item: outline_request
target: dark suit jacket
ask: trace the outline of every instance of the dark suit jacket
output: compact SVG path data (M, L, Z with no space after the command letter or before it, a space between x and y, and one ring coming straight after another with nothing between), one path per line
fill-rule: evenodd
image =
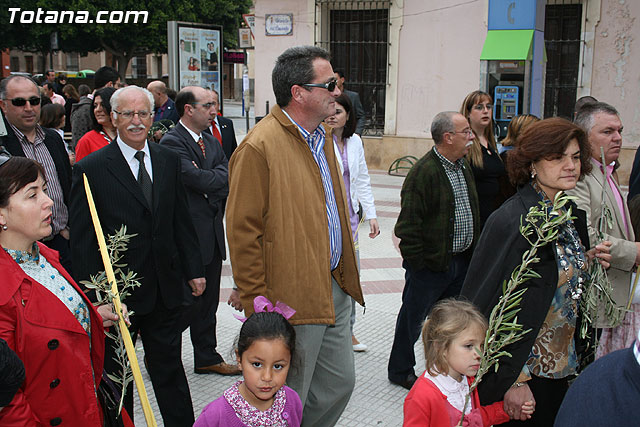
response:
M342 91L348 96L352 104L353 109L356 115L356 128L355 133L361 136L365 126L365 112L363 107L358 93L353 91L347 90Z
M138 275L142 285L132 291L125 303L139 314L148 314L155 308L156 298L161 297L165 306L170 309L178 307L183 302L184 280L204 276L197 238L192 222L188 220L189 214L185 190L181 178L179 157L170 150L157 144L149 144L153 173L153 207L149 207L140 187L124 158L118 144L114 142L84 158L74 166L70 213L72 220L71 237L72 259L78 266L74 270L76 281L86 280L104 269L99 253L83 183L83 173L87 176L105 237L126 224L128 234L137 234L131 239L121 262Z
M162 137L160 144L168 147L178 153L181 159L182 179L186 190L191 216L199 239L203 265L207 265L212 261L216 244L223 259L226 258L223 223L223 204L228 194L228 161L218 141L210 134L202 134L207 156L203 157L202 151L184 126L179 122L173 129ZM197 163L196 168L192 162Z
M174 124L177 124L179 120L179 115L175 107L174 101L169 97L166 102L166 106L165 110L161 113L156 113L154 117L154 122L159 121L163 119L167 119L172 120Z
M69 207L69 196L71 185L71 168L68 155L63 141L59 134L47 128L41 128L44 132L45 136L44 142L54 162L62 190L65 205ZM0 138L0 145L4 145L7 150L14 156L20 156L25 157L25 154L17 137L10 125L5 118L5 123L7 131L7 135Z
M231 157L231 156L237 147L237 143L233 124L232 120L220 116L217 117L221 129L222 147L228 161ZM210 126L204 132L211 134ZM213 141L217 141L215 137Z

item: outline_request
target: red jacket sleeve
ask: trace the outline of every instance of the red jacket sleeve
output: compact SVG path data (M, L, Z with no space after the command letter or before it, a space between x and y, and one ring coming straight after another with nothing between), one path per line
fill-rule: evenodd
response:
M507 422L511 419L504 410L503 401L496 402L490 405L484 406L480 405L477 389L475 389L472 394L473 411L480 411L483 421L483 425L487 427Z
M446 398L431 381L424 378L424 376L420 376L407 396L404 403L404 418L403 427L413 426L414 427L450 427L450 421L448 412L445 406Z

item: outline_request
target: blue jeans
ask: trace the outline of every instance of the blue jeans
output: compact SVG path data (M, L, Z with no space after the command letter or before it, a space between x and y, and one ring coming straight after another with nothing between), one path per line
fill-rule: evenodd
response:
M402 304L397 319L394 339L388 365L388 377L391 381L398 382L404 381L411 374L415 374L414 369L415 362L414 345L420 335L423 323L434 304L440 300L459 295L465 278L469 262L467 254L458 254L453 257L447 271L441 272L435 272L426 268L416 271L411 268L407 262L403 260L403 266L405 270L405 285L402 297Z

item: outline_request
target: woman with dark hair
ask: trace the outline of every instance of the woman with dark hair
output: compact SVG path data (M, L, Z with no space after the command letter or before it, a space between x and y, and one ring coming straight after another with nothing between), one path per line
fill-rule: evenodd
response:
M95 92L92 102L90 111L90 115L93 125L93 129L80 138L76 147L76 161L80 161L84 157L95 151L109 144L116 138L117 132L111 121L111 110L110 99L116 89L112 87L105 87Z
M0 282L0 336L24 363L26 378L9 404L0 411L0 425L38 426L42 425L103 426L103 413L96 396L102 375L105 337L103 329L117 319L110 305L94 306L59 263L58 253L38 241L51 234L52 202L46 193L44 169L39 163L24 157L11 157L5 152L0 152L0 267L3 276Z
M328 117L325 121L332 129L334 148L342 173L346 191L349 195L348 204L351 227L354 241L356 245L356 253L359 264L358 237L359 216L368 219L370 231L369 238L375 238L380 233L368 171L365 159L363 144L361 139L355 132L357 119L349 98L346 94L342 93L336 100L336 113L332 116ZM355 323L355 302L352 298L351 327L353 351L361 352L366 351L367 346L359 342L352 331Z
M516 420L521 419L526 426L551 426L570 381L588 361L587 343L579 337L579 328L583 319L579 309L583 283L587 280L589 264L595 256L606 269L610 266L609 242L603 242L590 251L585 214L570 201L562 210L571 209L573 219L559 227L556 239L538 249L539 262L531 266L540 277L531 278L521 285L527 289L522 298L517 320L528 333L517 342L504 348L513 357L501 357L497 372L490 370L484 377L478 389L483 406L503 399L506 412ZM581 128L561 118L551 118L531 124L518 139L518 144L509 157L508 170L511 181L518 188L516 193L490 216L476 246L461 294L467 297L488 317L501 296L503 282L509 280L514 269L521 264L523 253L531 248L530 243L520 234L520 225L530 208L543 204L549 210L557 194L574 188L579 180L591 170L590 149L586 135ZM535 401L536 410L531 419L526 421L520 410L525 401ZM508 425L520 425L520 421L511 421Z
M66 123L64 129L65 132L71 132L71 119L70 121L72 106L80 101L80 96L78 92L75 87L71 84L65 84L62 90L66 103L65 104L65 114L67 118Z
M494 126L492 115L493 106L491 95L481 91L474 91L466 96L460 109L460 113L466 117L475 135L474 143L469 150L467 158L472 168L479 200L480 216L480 225L482 229L490 214L500 206L499 193L499 179L506 174L504 166L499 155L493 130Z
M41 109L40 118L39 122L41 127L49 128L57 132L64 141L64 133L63 129L65 125L65 107L60 104L51 103L53 104L44 105Z

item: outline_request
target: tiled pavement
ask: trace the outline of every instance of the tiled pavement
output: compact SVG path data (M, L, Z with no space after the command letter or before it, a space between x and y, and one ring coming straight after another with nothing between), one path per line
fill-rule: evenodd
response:
M356 386L350 401L338 424L340 426L402 426L402 405L407 392L402 388L389 383L386 374L387 361L393 337L396 316L400 306L404 277L400 256L392 233L400 207L400 190L404 178L389 176L383 171L370 171L371 178L381 232L377 238L371 239L362 231L360 240L361 276L362 285L365 293L366 313L358 306L355 332L358 339L369 346L368 352L355 354L356 376ZM193 373L193 356L188 331L183 334L183 361L189 382L196 418L204 406L221 395L224 390L240 377L225 377L217 375L197 375ZM232 348L241 324L232 315L235 311L222 302L218 310L218 349L227 361L232 358ZM223 268L221 301L225 301L232 286L230 262L225 261ZM141 369L158 425L162 423L146 369ZM137 425L146 425L136 396L135 420ZM424 362L420 348L416 344L417 372L422 371ZM139 342L139 361L143 353Z

